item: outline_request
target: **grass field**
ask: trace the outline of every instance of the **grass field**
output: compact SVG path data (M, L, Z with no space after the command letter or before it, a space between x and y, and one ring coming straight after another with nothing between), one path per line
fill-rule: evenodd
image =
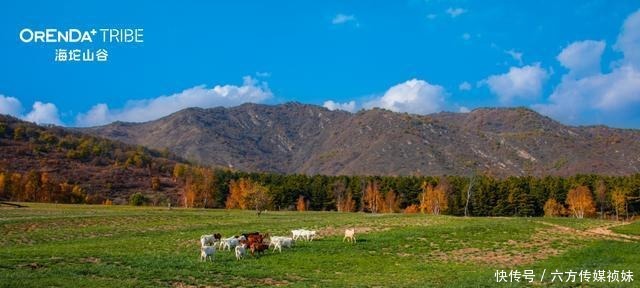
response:
M248 211L177 209L113 206L59 205L28 203L29 208L0 208L0 287L139 287L186 286L245 287L278 285L296 287L520 287L525 284L496 283L496 269L513 270L533 269L536 276L535 286L578 287L580 283L548 283L550 271L607 270L629 270L640 273L640 227L637 223L621 226L617 223L592 219L540 218L478 218L393 214L377 215L358 213L314 212L267 212L259 217ZM297 242L295 246L280 253L268 252L260 258L249 257L238 262L230 251L218 252L214 262L199 262L199 235L217 232L227 235L250 231L268 232L272 235L286 235L296 228L317 229L322 237L312 242ZM357 227L358 244L342 243L343 230L349 227ZM582 284L586 287L638 287L635 281L629 284ZM539 278L545 268L547 277L542 286Z

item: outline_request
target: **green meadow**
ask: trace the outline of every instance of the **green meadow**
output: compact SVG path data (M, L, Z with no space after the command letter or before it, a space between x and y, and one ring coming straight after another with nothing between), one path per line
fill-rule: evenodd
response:
M638 287L635 274L631 283L608 283L580 282L551 282L551 272L631 270L634 274L640 272L640 225L592 219L479 217L473 218L411 214L378 214L323 212L266 212L259 216L250 211L116 206L66 205L27 203L27 208L0 208L0 287L238 287L273 286L296 287L542 287ZM259 257L246 256L241 262L230 251L217 251L214 262L199 262L199 236L218 232L228 237L245 232L258 231L278 235L290 235L290 230L299 228L317 230L320 236L312 242L297 241L292 249L283 248L282 253L269 251ZM496 270L515 271L533 270L535 282L496 282ZM342 242L344 228L356 228L358 241L354 245Z

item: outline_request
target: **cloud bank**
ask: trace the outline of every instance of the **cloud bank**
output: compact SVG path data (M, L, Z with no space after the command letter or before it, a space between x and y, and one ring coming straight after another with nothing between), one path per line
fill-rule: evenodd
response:
M52 103L44 103L37 100L32 106L32 110L25 115L22 115L23 108L21 103L17 98L1 95L0 96L0 114L5 114L20 118L26 121L33 122L39 124L49 124L62 125L57 107Z
M567 123L575 124L613 121L622 124L627 117L638 117L637 112L640 108L640 10L629 16L625 21L613 49L623 53L623 58L611 64L611 71L602 73L600 65L602 54L606 46L604 41L587 40L574 42L563 49L556 58L568 71L562 78L561 82L554 90L548 99L548 103L534 105L533 108L544 114Z
M218 85L212 88L208 88L203 85L197 86L169 96L161 96L156 98L140 100L130 101L121 109L110 109L107 104L101 103L94 106L87 112L77 115L76 120L76 126L93 126L107 124L115 121L138 122L148 121L157 119L186 108L193 107L209 108L219 106L229 107L239 105L246 102L261 103L269 99L273 96L270 90L265 82L259 82L249 76L245 76L242 86L228 85Z

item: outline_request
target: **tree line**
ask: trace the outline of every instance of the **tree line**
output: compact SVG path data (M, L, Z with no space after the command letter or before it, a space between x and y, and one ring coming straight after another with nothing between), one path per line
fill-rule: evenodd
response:
M456 215L464 216L466 211L469 216L573 216L578 218L589 217L630 217L640 212L640 174L625 176L580 175L569 177L548 176L540 178L531 176L500 178L482 175L472 177L448 176L339 176L263 173L250 173L196 166L188 164L176 164L173 168L172 178L181 190L180 197L171 205L198 208L254 209L259 212L265 210L302 210L383 213L415 213ZM80 184L52 181L47 172L31 171L27 173L7 172L0 171L0 198L8 200L67 203L104 203L110 200L106 194L84 188ZM158 177L149 177L149 189L136 194L135 204L143 204L145 191L158 191ZM169 203L155 203L165 205Z
M625 176L579 175L569 177L548 176L539 178L530 176L498 178L487 175L478 175L473 177L449 176L339 176L262 173L250 173L226 170L220 170L176 164L173 175L175 180L185 184L184 204L189 207L255 209L337 211L347 212L394 213L399 212L456 215L485 216L573 216L578 218L599 216L606 217L627 217L640 213L640 174Z

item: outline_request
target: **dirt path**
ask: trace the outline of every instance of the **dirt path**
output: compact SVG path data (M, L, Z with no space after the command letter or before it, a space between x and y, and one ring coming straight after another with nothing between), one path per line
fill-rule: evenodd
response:
M622 241L627 242L631 242L640 241L640 236L636 236L617 233L609 229L611 228L630 224L633 222L626 222L616 223L598 227L585 230L581 230L569 227L547 222L543 221L537 221L539 223L553 227L572 235L578 235L588 237L600 238L604 239Z
M592 233L600 235L605 235L611 237L628 240L633 241L640 241L640 236L630 235L618 233L615 232L610 230L610 228L631 224L633 222L623 222L621 223L616 223L612 225L598 227L587 230L588 233Z

